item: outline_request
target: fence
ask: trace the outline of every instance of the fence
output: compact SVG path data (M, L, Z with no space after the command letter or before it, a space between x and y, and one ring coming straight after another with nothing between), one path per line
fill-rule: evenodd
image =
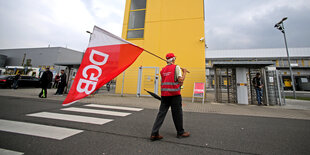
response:
M122 95L135 95L140 96L149 95L143 90L146 89L153 92L154 92L159 95L160 95L160 83L161 79L159 71L161 70L161 68L147 67L140 67L140 69L138 68L132 68L128 69L120 75L118 76L117 80L116 89L115 93ZM192 97L194 84L196 82L200 82L205 83L205 70L200 68L188 68L186 69L190 71L190 73L186 75L186 79L182 90L182 96L185 97Z

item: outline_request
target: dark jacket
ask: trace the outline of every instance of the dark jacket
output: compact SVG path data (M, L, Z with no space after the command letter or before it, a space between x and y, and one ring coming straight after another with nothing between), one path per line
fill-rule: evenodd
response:
M60 83L61 85L66 86L67 85L66 78L67 80L66 75L65 73L61 75L60 78L61 78Z
M259 86L262 86L261 78L255 77L253 79L253 84L255 88L259 88L260 90Z
M58 75L56 75L55 78L55 82L60 82L59 79L60 81L60 76Z
M14 81L18 81L20 79L20 75L18 74L14 77Z
M51 83L53 78L53 73L50 71L46 71L44 72L43 73L41 78L40 79L41 85L42 87L46 87L50 84L48 83Z

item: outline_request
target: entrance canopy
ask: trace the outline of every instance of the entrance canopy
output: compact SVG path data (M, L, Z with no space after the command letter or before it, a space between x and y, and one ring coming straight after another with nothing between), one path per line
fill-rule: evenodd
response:
M82 62L56 62L58 63L54 63L54 65L65 66L66 66L70 68L79 68L79 67L81 63Z
M233 61L229 62L213 62L213 67L218 68L234 68L238 67L251 68L263 68L270 65L274 65L275 63L271 61Z

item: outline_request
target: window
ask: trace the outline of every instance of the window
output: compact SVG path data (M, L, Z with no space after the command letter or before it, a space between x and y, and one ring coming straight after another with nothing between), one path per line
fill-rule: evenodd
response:
M128 29L135 29L144 28L145 18L145 10L141 10L143 11L134 11L130 12L129 21Z
M128 38L143 38L144 34L144 30L128 30L127 37Z
M29 76L21 76L20 79L27 80L31 79L31 77Z
M145 18L146 4L146 0L131 0L131 3L129 15L129 21L127 35L127 39L131 39L142 38L144 37L144 30Z
M131 0L131 6L130 10L132 10L145 9L146 7L146 0Z

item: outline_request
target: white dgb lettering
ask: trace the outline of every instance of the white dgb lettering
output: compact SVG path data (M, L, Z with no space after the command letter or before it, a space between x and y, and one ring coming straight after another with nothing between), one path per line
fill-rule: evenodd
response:
M82 74L83 78L80 79L77 85L77 86L76 90L81 93L86 92L84 93L88 95L91 93L95 90L97 84L96 80L97 82L102 73L102 69L99 67L106 64L109 57L109 55L95 50L92 50L89 57L89 61L93 64L91 64L87 66L83 69ZM98 57L103 57L103 61L98 61L94 59L96 58L100 58ZM92 70L89 69L95 69L98 75L96 77L96 73L90 71ZM85 84L85 85L82 89L82 85ZM89 87L91 87L91 88L89 91Z

